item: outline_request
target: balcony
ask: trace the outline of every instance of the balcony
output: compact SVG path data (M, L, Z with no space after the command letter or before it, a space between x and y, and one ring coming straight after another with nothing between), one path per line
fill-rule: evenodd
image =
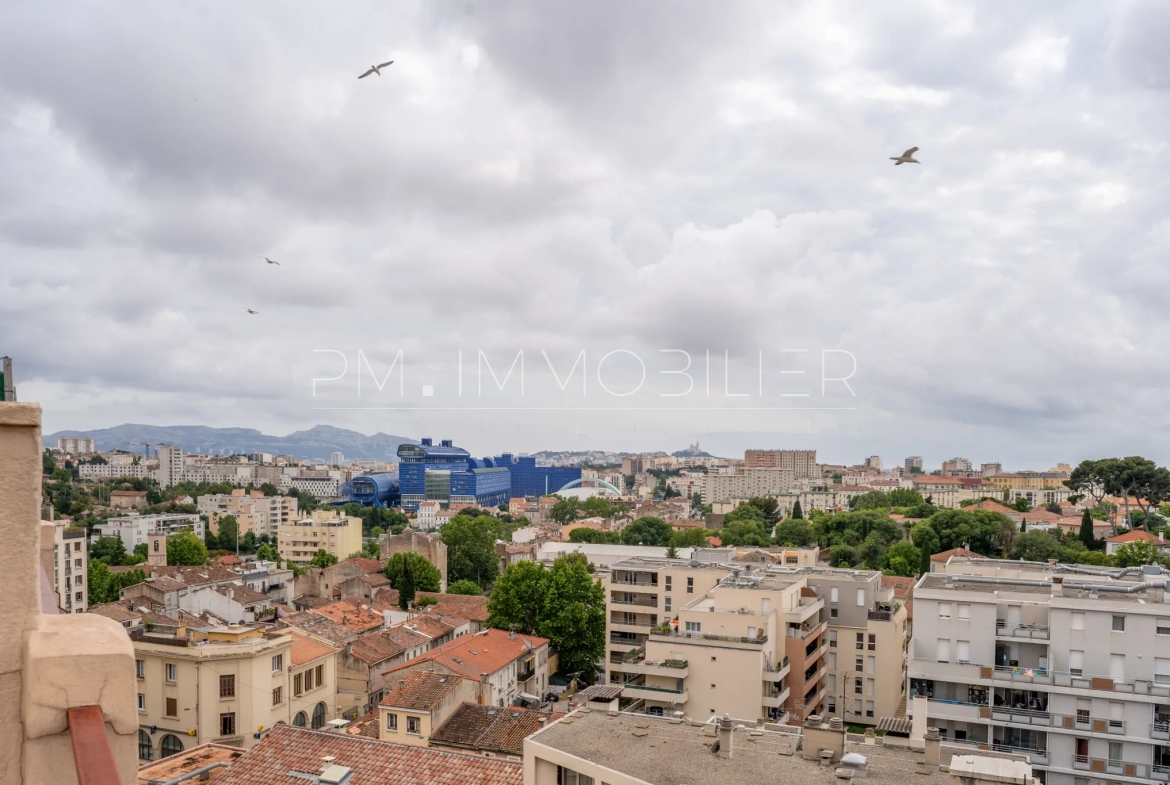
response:
M660 639L683 643L703 644L707 642L725 644L742 644L732 648L757 648L767 644L768 640L767 636L760 636L755 638L728 636L697 632L684 632L666 631L662 626L651 629L650 633L651 639Z
M611 598L611 604L615 605L648 607L657 608L658 603L656 598L652 599L647 597L637 597L633 599L623 599Z
M965 722L976 722L982 719L986 719L987 706L982 704L964 702L956 700L929 698L928 717L933 718L944 719Z
M1044 668L1037 667L1033 668L1014 666L1004 666L996 665L993 670L993 678L997 680L1005 680L1016 682L1042 684L1052 684L1052 675Z
M786 637L791 638L807 639L813 637L822 632L827 626L827 622L821 622L818 624L813 624L789 625L786 629Z
M910 657L908 665L909 676L929 679L962 683L977 683L981 681L991 679L991 669L969 663L941 662L931 659Z
M631 589L649 591L657 591L660 586L656 583L651 583L647 581L639 580L623 579L611 578L610 584L625 587L626 592Z
M762 705L767 708L782 708L784 704L790 696L790 688L786 688L778 692L765 692L762 697Z
M1155 722L1150 725L1150 734L1151 738L1165 740L1170 739L1170 721L1164 721L1160 722Z
M688 697L685 689L674 689L632 684L623 685L622 697L668 703L674 705L687 703Z
M998 752L1006 752L1016 754L1024 754L1028 756L1032 764L1048 765L1048 757L1046 749L1023 746L1019 746L997 742L990 745L992 750Z
M1084 715L1051 714L1051 726L1067 730L1082 731L1104 734L1124 735L1126 731L1126 722L1122 720L1112 720Z
M789 659L786 655L779 664L766 664L762 671L762 679L766 682L777 682L784 678L790 671L790 663Z
M1003 706L995 706L990 709L993 720L1023 724L1049 726L1053 723L1049 712Z
M689 674L689 663L685 660L667 660L659 661L636 660L628 662L615 663L623 672L643 675L660 676L676 678L686 678Z
M1141 779L1166 781L1170 780L1170 767L1099 758L1080 755L1075 755L1073 763L1074 769L1100 774L1112 774Z
M996 619L996 625L997 629L996 633L997 637L1014 639L1037 640L1049 641L1050 631L1048 625L1028 624L1019 624L1009 625L1005 619Z

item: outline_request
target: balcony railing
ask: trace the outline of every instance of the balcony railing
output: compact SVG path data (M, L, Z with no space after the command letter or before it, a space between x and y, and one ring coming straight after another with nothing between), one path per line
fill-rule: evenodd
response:
M631 605L645 607L657 607L657 601L646 598L636 598L632 600L628 599L611 599L611 604L618 605Z
M823 622L813 625L806 624L796 625L791 625L786 628L786 637L805 639L814 636L824 629L828 622Z
M1104 718L1078 715L1051 714L1051 725L1068 730L1084 730L1097 733L1125 734L1126 724L1125 720L1113 720Z
M790 666L789 657L785 656L779 664L766 664L763 669L766 674L770 673L774 674L781 673Z
M997 742L990 745L993 751L1028 755L1033 763L1047 764L1047 753L1046 749L1028 747Z
M1017 624L1009 625L1006 619L996 619L997 636L1041 640L1050 640L1050 630L1047 625L1033 624Z
M1152 738L1166 739L1170 739L1170 722L1155 722L1150 725L1150 734Z
M632 586L640 588L649 588L658 589L658 583L651 583L647 581L641 581L625 579L617 579L615 578L610 580L611 585L615 585Z
M1128 777L1147 779L1159 779L1165 781L1168 768L1142 763L1135 763L1122 760L1097 758L1081 755L1074 755L1073 768L1098 773L1116 774ZM1163 769L1159 777L1159 768Z
M741 643L759 645L765 644L769 641L766 635L755 638L717 635L709 633L666 631L659 627L651 630L650 635L654 637L662 637L680 639L689 639L697 641L705 640Z

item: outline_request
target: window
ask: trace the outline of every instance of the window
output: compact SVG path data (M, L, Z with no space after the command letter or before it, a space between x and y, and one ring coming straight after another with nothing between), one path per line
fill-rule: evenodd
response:
M307 719L305 712L298 712L293 719L293 725L297 727L305 727Z
M837 630L829 630L829 645L831 648L835 648L837 644Z
M857 656L855 659L855 672L863 672L863 657Z
M304 688L306 692L313 690L313 669L309 669L303 672L303 676Z
M160 745L160 753L163 758L182 752L184 748L181 740L176 735L168 734L162 738Z
M686 590L688 594L693 593L694 589L694 577L688 577L687 580L687 590Z
M863 691L863 687L861 679L854 679L854 693L858 695L862 694Z
M836 674L831 674L826 677L826 685L829 692L835 693L836 689Z
M412 734L420 734L420 718L413 716L407 716L407 733Z
M557 771L557 785L594 785L594 780L593 778L564 767L558 766Z
M1074 630L1085 630L1085 616L1084 612L1071 612L1070 628Z
M1170 685L1170 658L1155 658L1154 679L1155 683L1159 684Z
M142 660L136 660L136 674L137 678L142 679L145 677L145 662Z
M80 559L75 559L74 562L74 567L79 569L82 565L82 560Z
M165 699L166 711L166 716L171 717L178 717L177 706L177 699L169 697Z
M140 729L138 732L138 756L140 760L149 761L153 759L153 755L152 742L149 734Z
M937 661L943 663L950 662L950 639L937 639L937 646L936 650L937 654Z
M1110 654L1110 678L1117 680L1124 680L1125 676L1125 654Z
M1125 725L1124 720L1124 704L1119 702L1110 702L1109 706L1110 710L1109 728L1116 730L1123 730Z
M315 669L315 682L318 687L322 686L324 682L324 665L318 665Z
M272 672L275 673L279 672L283 670L283 655L276 655L272 657Z
M970 620L970 604L957 604L958 619L962 620Z
M839 600L839 591L838 587L834 586L830 590L830 599L831 603L836 604Z
M221 737L234 736L236 730L234 713L225 713L220 715L220 733Z
M318 703L314 708L312 718L312 729L320 729L324 726L325 722L326 707L324 703Z
M1077 699L1076 714L1076 722L1079 724L1089 724L1091 712L1091 701L1086 699Z
M827 709L829 713L836 713L836 708L835 697L829 697L827 701Z
M961 640L956 641L956 649L957 661L961 663L969 663L970 661L969 641Z
M294 696L300 696L303 692L303 687L302 674L297 673L293 678L293 688Z
M272 692L273 702L273 706L280 705L283 701L283 688L279 686L274 688Z
M672 587L672 576L668 575L665 578L665 583L664 585L665 591L670 591Z
M165 678L168 683L177 683L177 665L175 664L169 663L165 665Z
M870 633L872 634L868 634L867 645L868 651L876 651L876 634Z
M1071 675L1079 677L1083 675L1083 670L1084 654L1083 650L1070 650L1069 670Z
M865 705L866 709L865 716L870 718L874 717L874 702L868 700Z
M1125 616L1121 615L1114 615L1112 618L1112 631L1117 632L1125 632Z
M853 703L853 709L852 713L856 715L860 715L862 711L862 701L859 699L855 699Z
M1156 634L1161 635L1166 635L1170 636L1170 618L1159 617L1156 621Z
M145 695L142 693L137 693L137 709L141 712L145 712L146 708L145 703Z
M870 696L874 696L875 682L873 679L866 679L866 695Z
M856 633L855 648L858 650L863 650L865 643L865 637L864 633Z
M866 596L864 588L858 588L856 595L856 605L859 607L865 607L867 603L866 602Z
M387 716L387 723L386 730L393 732L397 732L398 726L398 715L390 712Z
M1113 766L1119 766L1122 764L1123 754L1123 744L1118 742L1110 742L1108 746L1108 765Z
M876 663L876 658L872 656L866 657L867 663L867 672L871 674L875 673Z
M830 618L838 618L838 610L836 607L832 607L831 609L830 607Z
M951 603L938 603L938 618L945 618L949 619L951 616Z
M665 612L670 613L672 610L672 601L670 596L666 596L664 601L665 603Z
M685 629L686 633L691 634L697 634L701 633L701 622L689 622L685 622Z
M219 675L219 692L220 698L230 698L235 697L235 676L231 674Z
M827 665L828 669L832 670L836 670L837 665L836 660L836 652L829 652L827 655Z
M83 593L81 592L76 592L75 595L75 600L80 601L82 601L83 597Z

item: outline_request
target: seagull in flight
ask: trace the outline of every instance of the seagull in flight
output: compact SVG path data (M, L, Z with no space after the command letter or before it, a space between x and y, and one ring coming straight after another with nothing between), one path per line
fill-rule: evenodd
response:
M264 259L267 263L271 265L275 265L279 266L281 264L278 262L262 256L260 258Z
M383 68L388 66L395 61L389 61L384 63L376 65L372 65L367 71L358 77L359 79L364 78L372 74L380 75L380 70Z
M253 310L249 308L245 308L246 312L253 315L258 315L258 312Z
M905 151L901 156L895 157L891 157L890 160L896 161L895 165L900 165L904 163L920 163L919 161L913 158L913 154L918 151L919 147L912 147Z

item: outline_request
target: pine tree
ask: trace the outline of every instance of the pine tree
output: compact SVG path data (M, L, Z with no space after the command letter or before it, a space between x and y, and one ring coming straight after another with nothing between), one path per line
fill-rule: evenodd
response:
M1092 549L1095 541L1093 519L1088 508L1083 513L1078 537L1087 549Z
M415 585L412 567L409 559L403 561L402 575L398 589L399 595L399 607L403 610L409 610L415 599Z
M919 572L922 574L929 573L931 565L930 559L931 555L926 548L921 549L921 554L919 568Z
M791 517L794 519L803 519L803 514L799 499L794 502L794 504Z
M671 559L675 559L679 558L675 545L673 543L667 548L666 558Z
M1027 527L1026 519L1022 519L1021 522L1020 529L1020 533L1025 533L1026 531L1026 525Z

